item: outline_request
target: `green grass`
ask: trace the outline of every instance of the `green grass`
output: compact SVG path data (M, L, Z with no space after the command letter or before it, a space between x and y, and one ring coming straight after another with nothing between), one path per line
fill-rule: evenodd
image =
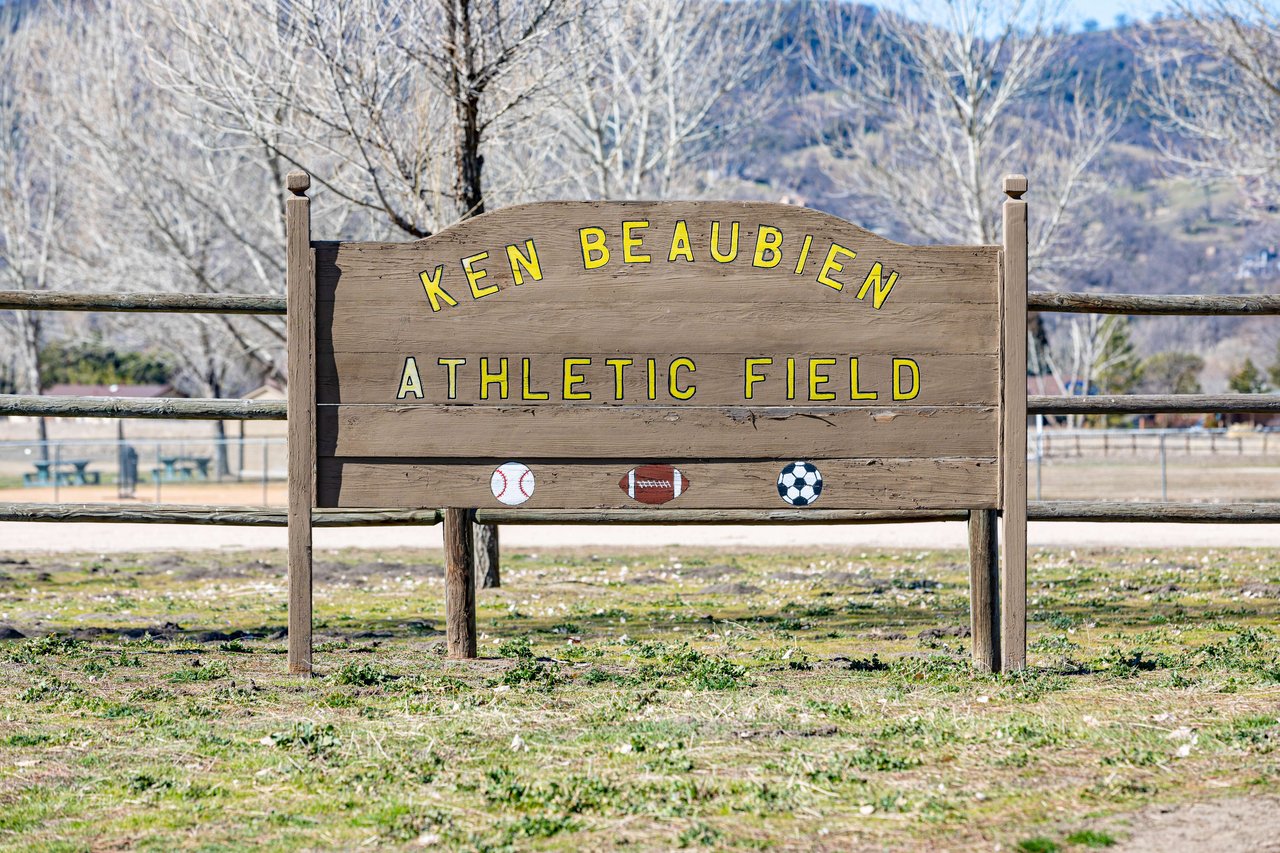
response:
M661 553L504 555L504 589L479 591L480 661L451 663L444 658L441 572L418 552L317 554L315 678L302 680L285 675L283 555L218 553L168 557L31 557L29 564L0 564L0 619L31 638L0 643L0 843L4 849L350 849L358 847L462 849L964 849L1041 851L1099 849L1124 841L1127 817L1147 806L1280 789L1280 639L1274 627L1275 601L1241 594L1246 584L1280 584L1275 554L1261 551L1044 551L1031 554L1030 670L1005 676L973 673L966 637L920 633L968 625L964 554L887 552L762 554L665 550Z

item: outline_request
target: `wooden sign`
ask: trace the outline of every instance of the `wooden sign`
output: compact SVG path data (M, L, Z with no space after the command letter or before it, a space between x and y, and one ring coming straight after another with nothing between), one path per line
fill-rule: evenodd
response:
M901 245L817 211L773 204L718 202L626 203L556 202L515 207L479 216L422 241L406 243L312 242L315 290L316 505L327 507L505 507L539 509L995 508L1000 505L1001 366L1001 250L998 246L920 247Z

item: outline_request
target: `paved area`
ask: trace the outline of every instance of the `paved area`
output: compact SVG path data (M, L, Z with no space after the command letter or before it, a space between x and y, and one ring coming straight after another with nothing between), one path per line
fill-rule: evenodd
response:
M967 542L966 527L958 522L889 525L801 526L591 526L563 525L502 527L503 545L521 549L583 547L645 548L649 547L822 548L964 548ZM37 550L44 551L109 552L152 550L285 548L285 530L271 529L159 525L27 523L0 523L0 553ZM1280 525L1109 524L1089 523L1032 523L1028 532L1031 547L1280 547ZM394 528L318 529L314 534L316 548L441 547L441 528Z

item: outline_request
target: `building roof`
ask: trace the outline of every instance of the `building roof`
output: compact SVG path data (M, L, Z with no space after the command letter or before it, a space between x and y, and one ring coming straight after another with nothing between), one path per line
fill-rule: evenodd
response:
M178 393L170 384L117 385L119 384L103 385L79 384L56 384L44 390L43 394L49 396L86 396L132 398L154 398L178 396L186 396Z

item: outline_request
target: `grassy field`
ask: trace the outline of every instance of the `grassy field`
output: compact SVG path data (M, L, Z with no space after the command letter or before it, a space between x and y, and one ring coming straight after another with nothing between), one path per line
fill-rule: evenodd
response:
M1274 552L1040 552L1032 554L1032 670L1011 676L975 675L968 666L966 570L961 553L812 553L510 554L502 590L479 593L483 661L451 664L442 658L441 567L410 553L343 552L320 555L317 570L317 677L307 682L284 675L282 554L274 552L125 558L41 557L0 564L0 632L26 634L0 643L0 844L9 849L351 849L357 846L468 849L1004 849L1042 853L1119 845L1140 828L1145 807L1277 792L1280 763L1280 641L1272 628L1280 580Z

